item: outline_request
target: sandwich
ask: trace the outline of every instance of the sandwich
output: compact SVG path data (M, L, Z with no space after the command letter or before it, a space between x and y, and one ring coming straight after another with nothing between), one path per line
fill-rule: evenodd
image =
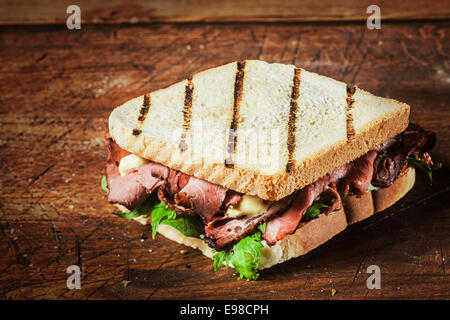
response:
M347 227L391 206L405 195L415 184L415 168L419 168L430 177L440 165L434 164L429 153L436 143L435 135L417 125L409 124L410 106L395 100L375 96L357 87L290 65L253 60L244 60L230 63L198 73L167 88L149 93L129 101L114 109L109 117L108 154L102 185L108 200L120 210L115 215L151 225L153 238L158 233L171 240L198 249L213 260L214 269L233 267L241 279L256 280L261 270L307 253L329 240Z

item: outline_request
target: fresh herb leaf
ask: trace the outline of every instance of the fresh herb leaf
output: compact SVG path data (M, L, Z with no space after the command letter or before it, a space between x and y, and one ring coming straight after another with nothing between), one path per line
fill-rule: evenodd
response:
M418 159L414 157L408 157L408 163L411 164L420 169L426 174L430 182L431 185L433 180L432 174L433 172L442 168L442 163L437 163L432 166L425 164L423 159Z
M366 191L367 192L372 191L376 191L380 189L381 189L381 187L372 185L371 183Z
M258 229L262 232L260 233L264 233L266 229L267 222L264 222L258 226Z
M220 269L224 262L227 269L228 269L229 265L232 255L232 251L230 250L225 250L218 252L213 256L214 264L214 270L216 271Z
M177 218L176 212L170 209L162 202L161 202L152 208L151 212L152 236L153 240L156 237L157 229L160 223L165 220L173 220Z
M244 277L248 280L255 280L259 277L259 273L257 271L258 266L258 262L261 256L261 250L263 246L261 242L261 232L257 231L252 234L242 239L236 244L233 247L233 254L231 258L231 262L238 272L239 272L240 276L237 280L243 279Z
M313 204L308 208L306 212L302 218L303 221L308 221L314 219L325 210L322 209L329 208L331 204L333 203L329 204L330 199L327 197L319 197L318 199L314 200Z
M152 237L155 238L159 224L163 224L168 225L174 228L184 235L189 237L193 237L200 238L202 231L200 226L195 216L177 215L177 213L169 208L162 202L160 202L153 207L151 211L152 229Z
M124 219L129 220L136 218L142 215L135 209L135 210L127 212L113 212L113 214L118 216Z
M195 216L187 216L179 215L174 211L170 209L162 202L160 202L156 196L152 195L139 206L135 209L131 211L122 213L123 212L113 212L115 215L128 220L136 218L143 215L148 217L151 214L152 228L152 237L155 238L159 224L165 224L174 228L184 235L190 237L195 237L199 238L202 233L202 230Z
M106 175L103 175L101 182L101 186L103 190L107 193L109 193L109 189L108 187Z
M245 278L248 280L255 280L259 277L259 273L257 272L258 262L261 257L261 248L263 248L261 241L261 232L257 229L254 233L242 239L231 247L223 251L218 252L213 256L214 262L214 269L217 271L222 265L224 261L227 268L230 262L240 275L238 280Z
M154 200L151 196L135 209L131 211L127 212L114 212L112 213L120 217L128 220L136 218L143 215L148 216L151 212L154 205Z
M168 219L160 221L160 224L165 224L170 226L176 229L184 235L188 237L194 237L199 238L202 231L195 217L193 216L182 215L178 215L175 219ZM152 227L152 234L153 232L153 225Z

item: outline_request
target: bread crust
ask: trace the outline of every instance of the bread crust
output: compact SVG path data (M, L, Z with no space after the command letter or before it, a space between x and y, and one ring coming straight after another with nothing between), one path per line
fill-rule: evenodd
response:
M222 161L207 158L203 154L190 150L182 151L177 144L150 135L146 135L145 131L136 136L130 123L124 120L129 113L129 105L137 106L141 103L142 97L137 98L115 109L111 114L109 120L109 128L110 134L121 147L130 152L193 176L228 188L244 194L255 195L265 200L275 201L285 197L311 183L343 164L354 160L385 141L401 132L407 127L410 109L408 105L394 100L376 97L358 88L354 96L354 121L359 121L362 117L364 106L371 106L371 110L388 105L392 108L385 112L382 117L370 121L359 127L351 138L340 140L307 156L300 159L293 159L291 171L282 170L268 174L263 173L263 167L251 168L242 166L237 163L232 168L226 167ZM218 68L214 68L200 73L194 77L213 75ZM333 80L336 87L346 87L344 83ZM322 76L318 76L321 82L332 80ZM174 90L175 86L163 90ZM325 127L320 130L330 130ZM284 150L284 144L279 146ZM339 91L334 94L339 95Z
M316 248L329 240L344 230L349 225L363 220L371 216L376 212L384 210L399 200L414 186L415 180L415 169L409 166L397 179L390 187L384 188L377 191L369 191L363 197L350 196L343 199L344 205L340 210L326 214L319 215L319 217L308 222L301 223L295 232L285 237L272 246L268 246L263 240L264 247L261 249L262 255L258 269L264 269L291 259L305 254ZM169 226L160 224L158 228L158 232L167 238L176 242L199 250L206 256L210 258L214 255L213 251L202 239L187 237L182 234L175 229ZM149 219L142 216L134 219L143 224L150 224ZM115 205L122 211L126 211L126 207Z
M352 224L358 222L367 218L374 214L374 206L372 192L366 192L363 196L359 197L353 196L348 196L342 199L347 218L347 223Z

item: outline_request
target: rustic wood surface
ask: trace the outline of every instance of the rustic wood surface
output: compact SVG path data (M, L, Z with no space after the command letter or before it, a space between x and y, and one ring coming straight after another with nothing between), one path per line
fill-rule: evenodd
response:
M111 0L107 1L77 0L74 4L78 5L81 10L82 23L131 23L154 22L222 22L251 21L255 22L294 21L345 21L365 20L370 16L366 12L368 6L375 4L380 7L383 20L413 19L439 19L450 18L450 5L448 1L415 0L411 1L397 0L379 0L375 3L371 0L224 0L215 1L195 0L130 0ZM61 0L40 0L31 3L27 0L20 0L10 1L0 0L0 24L65 24L68 15L65 10L72 2Z
M206 24L114 26L83 26L79 32L56 26L0 28L0 160L1 187L0 204L0 298L91 299L340 299L381 298L450 299L448 252L450 248L449 169L436 173L434 185L428 186L420 173L416 186L400 203L362 223L354 226L306 256L263 271L257 282L237 281L231 270L213 271L212 262L195 250L185 248L160 236L151 240L151 227L123 220L111 214L114 209L106 200L100 184L106 157L105 135L108 115L114 107L134 97L185 78L191 73L238 59L262 59L273 62L293 63L306 69L357 85L376 94L399 99L413 106L411 120L437 133L438 143L432 155L448 167L450 163L449 109L450 75L448 53L450 49L450 22L384 23L379 31L368 31L363 23L291 24ZM74 263L82 267L82 289L68 291L66 268ZM380 266L382 274L382 290L367 290L367 267L373 264Z

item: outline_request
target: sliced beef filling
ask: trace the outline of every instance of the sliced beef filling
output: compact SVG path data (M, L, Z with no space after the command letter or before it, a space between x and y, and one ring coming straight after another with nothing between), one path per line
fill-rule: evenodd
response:
M359 196L365 193L371 182L373 171L373 162L376 156L376 151L372 150L365 155L357 159L350 163L343 165L332 172L313 183L299 190L296 194L292 204L282 215L277 216L270 220L263 235L263 239L270 245L274 245L277 241L294 232L307 209L312 205L314 200L325 193L332 193L336 199L333 204L333 210L341 204L341 199L339 194L347 194L351 191ZM328 209L326 213L332 211Z
M341 203L340 195L354 194L358 197L364 195L370 184L385 187L390 186L407 166L407 157L415 153L425 153L422 157L431 161L426 151L431 150L436 142L435 135L431 132L426 131L416 125L411 124L405 131L352 162L343 165L324 177L298 191L292 204L287 211L269 221L263 237L269 245L273 245L279 240L295 231L303 215L317 197L329 190L331 185L336 185L338 190L336 203Z
M372 183L373 185L383 187L388 187L394 182L401 172L408 165L408 157L416 153L420 154L425 158L429 158L428 152L433 148L436 142L436 138L434 133L425 130L419 126L411 123L406 130L400 134L384 143L377 148L378 154L374 162L374 173Z
M260 224L266 221L277 214L280 214L289 210L294 194L279 200L271 203L267 210L255 216L245 216L240 218L228 219L230 218L217 219L215 222L205 226L206 235L209 239L208 245L220 251L230 244L236 242L250 233ZM270 220L268 224L269 225L272 220Z
M130 209L134 209L156 190L159 199L179 214L196 214L201 217L209 245L217 250L221 250L249 234L262 222L268 221L263 237L270 246L285 236L294 232L306 210L310 207L315 199L323 194L333 194L336 199L326 213L341 207L340 194L348 194L363 195L371 184L384 187L391 185L407 165L407 158L412 154L421 153L424 158L429 159L427 151L432 149L436 140L434 134L424 130L416 125L410 125L404 132L380 145L361 157L336 169L328 175L282 199L270 203L267 210L258 215L229 218L225 214L228 207L238 203L242 195L234 191L153 162L129 171L126 176L121 176L118 169L120 159L129 154L118 146L113 140L109 138L109 153L106 166L106 173L109 191L108 201L124 205Z
M162 177L168 175L168 168L159 164L153 162L138 168L131 170L126 176L121 176L119 172L119 163L122 158L130 154L130 153L122 149L110 138L108 147L109 152L105 171L109 190L108 197L108 201L121 204L131 210L135 209L138 206L153 192L163 183Z
M109 138L109 152L106 167L106 174L109 191L108 196L108 200L113 203L118 203L132 210L138 206L151 194L156 191L159 198L164 203L170 208L180 214L198 214L207 228L213 223L225 218L224 213L228 207L239 202L241 195L234 191L208 182L169 168L156 162L152 162L129 171L125 176L121 176L118 169L120 160L129 154L124 150L113 140ZM207 229L206 236L209 236L209 229Z

